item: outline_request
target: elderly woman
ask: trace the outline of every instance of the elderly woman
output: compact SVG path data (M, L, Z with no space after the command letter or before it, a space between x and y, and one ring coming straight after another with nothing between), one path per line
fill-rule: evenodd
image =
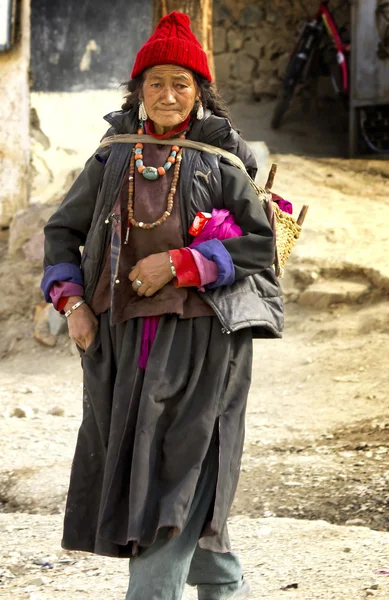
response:
M226 523L237 484L243 443L246 402L250 384L253 334L259 337L280 336L281 304L273 272L274 246L272 230L247 175L217 154L179 147L183 139L205 142L239 155L253 177L257 167L248 147L232 127L226 110L212 86L206 55L191 31L188 16L172 13L161 20L151 38L137 53L124 109L108 115L110 141L93 154L63 202L45 227L45 272L42 285L47 300L68 318L69 334L80 349L84 374L83 416L74 457L64 525L63 548L130 558L130 581L126 600L180 600L186 582L197 587L199 600L246 598L249 592L237 556L231 552ZM251 284L244 285L259 273L265 285L255 298L277 302L256 318L247 313ZM223 311L215 308L217 297L237 325L232 332L221 325ZM155 143L121 143L120 134L150 135ZM200 233L197 224L213 215ZM171 138L177 141L170 148L160 142Z

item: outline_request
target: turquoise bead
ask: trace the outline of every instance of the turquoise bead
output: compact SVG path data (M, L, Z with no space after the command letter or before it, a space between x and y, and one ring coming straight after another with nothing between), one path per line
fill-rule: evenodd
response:
M138 154L142 154L142 149L140 148L136 148L135 151L135 155Z
M137 168L138 167L139 167L143 165L143 160L139 159L138 160L137 159L135 163Z
M175 157L177 156L177 152L173 150L174 151L171 151L170 155L171 157Z
M165 171L167 171L171 168L172 164L173 163L167 162L166 162L164 166Z
M154 167L146 167L142 172L143 177L144 177L149 180L155 180L159 178L159 175L157 169Z

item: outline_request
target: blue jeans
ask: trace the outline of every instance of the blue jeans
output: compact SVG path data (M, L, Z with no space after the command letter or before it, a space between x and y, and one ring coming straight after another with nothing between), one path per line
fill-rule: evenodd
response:
M232 553L217 553L202 549L197 543L215 493L218 470L218 449L213 444L204 465L186 523L181 534L171 539L167 539L167 529L160 530L156 540L152 546L141 550L138 556L130 560L130 582L125 600L181 600L186 583L198 587L198 600L228 600L242 584L242 570L237 556Z

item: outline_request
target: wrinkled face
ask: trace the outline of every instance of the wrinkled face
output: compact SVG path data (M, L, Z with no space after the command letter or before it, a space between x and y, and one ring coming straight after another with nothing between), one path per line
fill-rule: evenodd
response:
M142 89L142 96L148 117L154 122L155 130L157 134L163 134L177 126L187 118L192 110L199 94L197 88L192 72L176 65L159 65L148 69L145 73Z

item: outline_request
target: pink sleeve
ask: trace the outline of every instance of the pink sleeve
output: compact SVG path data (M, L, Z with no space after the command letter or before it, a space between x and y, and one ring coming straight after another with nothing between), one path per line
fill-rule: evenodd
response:
M84 290L82 285L70 282L59 282L54 284L53 284L49 292L54 308L58 311L58 304L60 297L83 296Z
M190 248L190 251L196 264L199 273L201 286L200 291L204 291L204 286L208 284L216 281L218 277L218 268L216 263L206 258L198 251L194 249Z

